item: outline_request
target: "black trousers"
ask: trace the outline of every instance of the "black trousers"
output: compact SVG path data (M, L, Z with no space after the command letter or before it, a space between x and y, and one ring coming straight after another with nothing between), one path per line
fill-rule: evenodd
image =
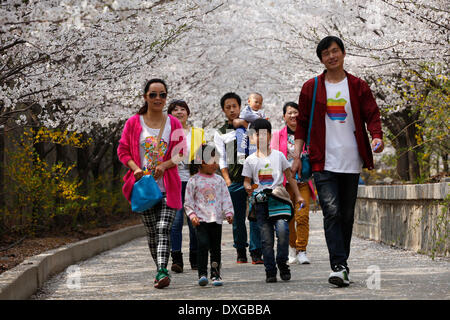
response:
M313 174L318 193L320 205L324 216L324 228L326 241L329 253L330 263L332 270L336 271L340 265L344 266L348 269L347 263L350 253L350 247L354 217L355 206L358 188L359 174L337 173L327 171L313 172Z
M208 256L209 251L210 253L211 264L216 261L218 268L211 268L211 277L218 276L220 274L216 274L219 270L221 263L221 245L222 229L222 225L214 222L210 223L201 222L199 226L196 227L197 231L198 249L197 253L198 265L198 276L207 276Z

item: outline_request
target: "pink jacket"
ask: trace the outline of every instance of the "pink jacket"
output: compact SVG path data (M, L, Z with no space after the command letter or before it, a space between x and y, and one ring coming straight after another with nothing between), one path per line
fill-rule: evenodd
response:
M284 128L279 131L273 132L270 147L281 152L287 157L287 149L288 139L287 126L284 127ZM311 180L308 181L308 182L310 189L311 196L313 200L316 200L316 196L315 194L313 185ZM284 177L283 185L286 185L287 179L286 181L286 177Z
M139 139L142 129L139 118L139 113L126 120L117 151L119 159L126 167L129 160L133 160L141 168L141 162L139 148ZM172 208L177 209L182 209L181 192L181 181L178 172L177 165L166 170L163 177L164 185L166 189L167 205ZM186 143L181 123L173 116L169 115L171 127L171 136L167 151L163 159L164 162L171 159L172 152L177 145L182 142L177 148L181 154L187 147L182 145ZM124 177L123 193L127 200L131 203L131 194L135 181L132 170L129 170ZM177 131L177 134L173 134L176 129L182 129Z

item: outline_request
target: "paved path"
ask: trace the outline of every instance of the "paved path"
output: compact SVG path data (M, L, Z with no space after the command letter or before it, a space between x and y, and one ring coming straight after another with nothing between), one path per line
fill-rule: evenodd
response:
M426 256L354 237L349 264L353 283L347 288L337 288L328 284L327 279L329 272L328 254L324 238L321 212L311 212L310 242L308 246L308 255L312 263L308 265L291 265L292 281L284 282L279 279L277 283L265 284L264 265L235 264L235 250L232 246L232 234L230 225L224 224L222 241L223 287L214 287L210 285L203 287L197 286L197 272L186 268L184 273L172 275L172 284L163 290L154 289L152 281L156 273L154 264L151 258L145 237L137 239L119 247L77 264L78 269L71 267L50 279L32 299L108 299L149 300L198 299L207 300L230 299L255 300L272 299L441 299L450 300L450 260L441 258L434 260ZM80 275L79 285L71 280L76 273L69 273L78 270ZM183 251L187 253L187 241L183 241ZM185 226L183 239L188 239L187 230ZM379 289L375 281L379 274ZM370 277L369 288L366 282Z

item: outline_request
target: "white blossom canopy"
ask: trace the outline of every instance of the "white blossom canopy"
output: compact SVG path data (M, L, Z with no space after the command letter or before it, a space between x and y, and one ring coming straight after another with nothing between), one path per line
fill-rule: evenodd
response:
M378 103L389 111L401 107L397 94L387 85L395 82L401 87L400 79L413 70L419 70L425 63L432 66L431 74L448 74L449 44L449 19L448 0L415 1L375 0L366 3L354 0L307 0L139 1L135 0L96 1L20 1L6 0L0 4L0 88L0 122L17 114L19 109L30 108L38 104L43 108L38 118L46 126L63 126L73 130L88 132L96 125L106 126L128 117L137 111L142 102L142 90L146 80L156 77L165 79L169 88L168 101L173 98L186 100L191 110L191 122L207 128L216 127L224 120L219 103L221 95L229 91L236 91L245 103L250 92L260 92L264 98L263 105L275 128L281 126L281 108L286 101L297 101L302 83L323 70L315 51L318 41L326 35L336 35L342 38L346 46L346 70L368 81L379 98ZM24 125L28 120L19 118L18 123Z

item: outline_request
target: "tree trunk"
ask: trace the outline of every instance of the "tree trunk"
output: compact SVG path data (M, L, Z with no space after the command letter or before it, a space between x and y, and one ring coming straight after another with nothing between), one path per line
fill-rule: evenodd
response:
M122 166L122 163L119 161L117 153L117 149L119 144L117 138L113 138L112 157L112 170L113 168L112 177L112 182L111 186L113 191L117 190L120 186L120 174Z
M449 173L449 160L448 153L443 152L442 154L443 168L444 173L447 174Z
M4 168L5 160L4 158L5 154L4 149L5 151L5 135L4 128L3 126L0 130L0 210L4 209L5 202L4 187L5 183L4 178Z
M64 146L59 145L61 144L56 144L56 163L61 162L63 162L65 166L65 149Z
M43 142L38 143L34 144L34 149L37 153L40 159L43 160L44 160L48 152L45 151L45 143Z
M55 160L56 164L62 162L64 166L65 164L65 147L59 144L55 145L56 152L56 156ZM55 210L59 207L63 206L64 202L64 199L59 193L55 195L54 200L54 208ZM57 228L59 227L58 222L58 220L53 219L55 223L55 227Z
M0 128L0 240L5 230L6 229L4 217L5 217L4 211L3 211L5 207L5 200L4 187L5 183L4 174L4 165L5 161L4 157L5 153L4 151L5 147L5 136L4 127Z
M406 138L408 146L409 179L410 181L414 181L416 179L420 177L420 169L419 160L417 156L418 152L420 152L422 148L417 146L417 141L416 137L417 133L417 129L415 125L409 125L406 131ZM407 117L404 122L408 121L408 124L417 121L419 114L417 113L413 115L407 115L408 119ZM427 166L423 169L429 172L430 170L428 162L427 161Z
M77 169L79 177L80 178L82 182L80 190L83 195L87 195L88 193L88 181L89 173L88 152L88 147L84 147L86 148L77 148Z
M97 162L93 163L91 161L91 170L93 177L94 181L98 180L98 179L100 175L100 170L101 162Z
M393 144L395 149L396 149L397 160L396 165L396 169L397 173L402 180L407 181L410 179L410 170L408 153L406 151L408 147L408 145L406 141L406 139L403 135L399 135Z
M391 141L396 151L397 159L397 165L396 167L397 173L402 180L407 181L411 181L419 177L420 177L420 169L417 155L418 149L416 148L417 144L416 134L418 133L414 123L418 118L418 113L410 114L409 110L405 109L392 115L385 119L384 123L394 137Z
M396 170L398 175L400 179L405 181L409 180L409 160L406 151L408 147L406 139L406 134L401 131L404 126L396 114L392 114L384 121L392 135L394 137L391 142L395 149L396 157Z
M91 170L95 180L100 176L101 170L101 165L105 156L106 155L109 148L109 144L105 143L106 140L102 137L100 138L96 138L96 140L91 146L93 150L93 151L90 156L90 164ZM105 160L106 163L109 160Z
M45 215L41 215L41 206L38 201L34 198L32 205L31 211L32 227L32 231L37 233L45 230L46 222L44 218ZM45 149L45 142L41 142L33 145L34 150L38 155L33 157L33 166L38 162L38 156L40 161L44 161L46 156L48 153ZM36 136L36 131L33 135Z

